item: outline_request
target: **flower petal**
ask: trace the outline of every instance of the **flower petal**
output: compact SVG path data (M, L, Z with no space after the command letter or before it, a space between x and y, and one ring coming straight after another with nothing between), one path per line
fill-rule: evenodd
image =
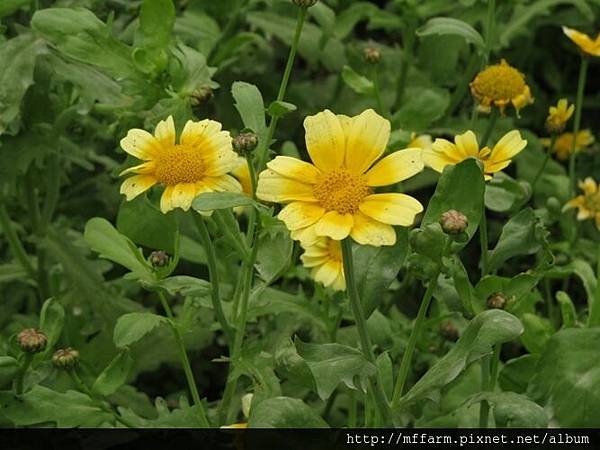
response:
M142 129L130 129L127 134L120 142L122 149L131 155L141 160L151 160L159 153L161 148L160 144L153 135Z
M219 192L242 192L242 187L240 183L233 177L229 175L224 175L219 177L209 177L204 179L202 183L211 190Z
M313 277L316 281L321 283L327 287L333 284L338 276L340 272L341 268L341 262L333 260L329 260L324 264L315 268L313 272Z
M316 225L312 225L305 228L290 231L290 237L294 240L299 241L302 246L306 247L314 245L322 239L321 237L317 236L315 231Z
M565 35L570 39L583 51L594 56L600 56L600 45L599 45L591 39L591 37L584 33L578 31L574 29L563 26L562 28Z
M455 136L456 149L457 153L457 159L461 161L470 157L477 157L479 153L479 145L476 137L474 133L470 130L462 134Z
M424 167L422 156L423 150L419 148L411 148L395 152L382 159L377 163L366 173L368 186L384 186L396 183L409 178L422 171Z
M373 109L368 109L359 115L352 118L352 121L349 127L346 144L346 149L345 164L348 169L356 173L363 174L384 152L390 137L390 130L391 126L389 121L378 114Z
M396 235L395 231L391 225L385 224L370 218L359 212L354 215L354 225L350 235L354 241L361 245L382 246L394 245L396 242Z
M126 199L129 201L136 197L140 194L144 192L157 183L156 178L152 175L135 175L124 180L120 188L120 193L126 195Z
M374 194L367 196L359 206L360 211L366 215L380 222L393 225L411 226L414 222L415 216L423 211L423 206L414 198L404 194L394 193L385 193L381 194Z
M341 214L336 211L329 211L323 215L315 225L315 232L317 236L326 236L336 240L340 240L344 239L349 235L353 225L353 218L351 214Z
M180 139L181 144L188 145L193 145L210 137L216 137L220 134L222 127L221 123L208 119L196 122L191 120L187 121L181 134ZM226 132L224 133L228 134L230 133Z
M295 158L284 156L277 156L277 157L268 163L267 162L267 167L283 176L305 183L312 184L316 184L321 173L314 165Z
M126 169L119 173L119 177L130 173L145 174L149 174L154 172L157 164L153 161L149 161Z
M257 197L264 201L283 203L294 201L317 202L313 192L313 186L283 176L269 169L265 169L259 176L257 188Z
M187 212L191 206L192 202L196 196L196 185L193 183L181 183L174 186L171 192L171 209L180 208Z
M287 228L292 231L307 227L314 224L325 214L325 210L319 205L314 203L296 202L292 202L283 208L277 217L284 222Z
M322 171L329 171L341 167L344 161L346 141L343 129L337 116L327 109L313 116L306 117L304 121L306 146L311 159L315 166Z
M504 135L496 144L493 148L489 158L489 160L496 163L512 159L512 158L526 147L527 141L522 138L518 130L513 130Z
M596 183L593 178L589 177L587 177L582 181L578 182L579 188L583 190L585 194L593 194L597 192L598 188L598 187Z
M162 145L160 146L170 147L174 146L176 141L176 133L174 121L172 116L170 115L167 119L159 122L156 127L154 133L156 140Z

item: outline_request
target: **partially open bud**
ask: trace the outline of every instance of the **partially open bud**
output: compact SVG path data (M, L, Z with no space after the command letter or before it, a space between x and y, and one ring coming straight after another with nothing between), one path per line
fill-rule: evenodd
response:
M150 254L149 259L150 264L155 268L160 268L166 266L169 262L169 255L165 252L161 250L157 251L154 251Z
M379 49L375 47L371 46L364 48L363 52L363 56L366 62L370 63L371 64L376 64L380 61L381 57L381 53Z
M257 147L258 143L258 138L256 134L249 132L245 132L240 134L233 139L232 144L234 149L238 154L245 155L250 153Z
M459 336L459 332L457 328L452 322L448 321L443 323L442 324L440 328L440 333L446 340L451 341L453 342L458 340Z
M300 7L304 8L308 8L315 5L316 4L318 0L293 0L293 3Z
M17 336L17 341L19 346L23 352L28 353L36 353L40 352L44 350L47 344L47 337L40 329L29 328L21 331Z
M439 222L441 226L443 231L447 234L452 235L457 235L463 233L467 229L468 225L468 220L466 216L462 213L458 211L454 210L448 210L441 215Z
M206 86L202 86L193 91L190 97L191 106L196 107L200 106L208 101L212 98L214 94L212 89Z
M68 370L75 368L79 362L79 352L69 346L68 348L57 350L52 357L53 364L57 369Z
M489 296L487 300L487 304L488 308L493 309L504 309L504 308L506 304L506 298L503 293L498 292L493 294Z

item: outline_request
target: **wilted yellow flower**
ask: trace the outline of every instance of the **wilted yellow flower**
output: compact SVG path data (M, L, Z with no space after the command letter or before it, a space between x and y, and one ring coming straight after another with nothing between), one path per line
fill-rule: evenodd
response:
M304 241L306 245L312 243L320 236L340 240L350 236L358 243L377 246L395 244L396 235L392 225L410 226L423 207L415 198L399 193L374 193L373 188L393 184L409 178L424 169L420 149L407 149L395 152L374 164L383 155L390 136L390 122L370 109L354 117L336 115L328 110L306 118L304 122L307 150L314 165L291 157L279 156L267 164L268 168L259 175L257 196L265 201L287 204L278 215L292 233L294 239Z
M409 148L413 148L430 149L432 145L432 138L429 134L418 135L413 132L410 137L411 140L408 145Z
M473 96L479 104L479 109L485 112L490 112L493 106L497 106L502 114L506 106L512 104L517 112L526 105L533 103L533 99L529 87L526 83L524 75L519 71L502 59L499 64L490 65L480 72L470 84L471 92Z
M574 208L578 209L577 219L580 220L594 219L597 227L600 229L600 191L596 182L591 177L587 177L583 182L579 182L579 188L583 191L583 195L580 195L569 201L565 206L566 209Z
M170 115L165 121L159 122L153 135L142 129L131 129L121 141L121 147L128 153L145 162L125 170L120 174L136 173L121 184L120 192L126 195L127 200L131 200L157 183L165 186L160 203L161 212L165 213L175 208L189 209L194 198L202 192L223 191L241 191L240 183L228 174L235 166L238 157L233 151L229 132L221 130L221 123L207 119L199 122L187 121L180 137L180 142L176 144L176 133L173 119Z
M593 39L586 34L578 31L574 29L562 26L562 28L565 35L579 47L581 51L592 56L600 57L600 34L599 32L595 39Z
M488 146L480 149L475 135L472 131L468 131L463 134L455 136L455 143L439 138L434 141L431 150L425 150L423 153L423 158L426 165L441 173L446 165L453 165L469 158L474 158L479 160L483 163L485 180L491 179L493 173L500 171L507 167L510 163L513 157L517 155L527 145L527 141L522 138L518 130L513 130L504 135L491 150Z
M575 107L573 104L569 105L567 99L564 98L559 100L556 106L550 106L548 116L546 120L546 129L551 133L559 133L563 131L567 122L573 114Z
M553 150L559 160L563 161L568 160L573 148L573 132L565 132L558 136L554 145L554 149ZM584 148L589 146L594 143L594 138L589 129L578 131L574 150L579 151ZM551 142L550 138L545 138L541 140L542 145L549 147Z
M331 287L336 290L342 291L346 289L346 285L343 267L342 252L340 241L333 240L329 238L318 238L315 242L310 245L302 245L305 250L304 254L300 257L304 266L311 269L311 277L322 284L327 287Z

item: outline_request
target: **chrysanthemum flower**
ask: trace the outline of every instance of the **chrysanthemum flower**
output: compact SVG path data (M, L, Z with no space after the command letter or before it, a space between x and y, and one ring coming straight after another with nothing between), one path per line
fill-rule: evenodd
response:
M563 131L567 122L573 114L575 108L574 104L568 105L568 100L563 98L559 100L556 106L550 106L548 116L546 120L546 129L551 133L559 133Z
M599 32L595 39L593 39L586 34L578 31L574 29L562 26L562 28L565 35L579 47L581 51L589 55L593 56L600 57L600 34Z
M360 244L378 246L395 244L396 235L392 225L411 226L416 215L424 209L415 198L399 193L374 193L374 188L393 184L409 178L424 169L420 149L407 149L395 152L375 163L384 153L390 134L390 122L370 109L354 117L336 115L328 110L306 118L304 122L307 149L313 164L289 157L279 156L267 164L268 169L264 170L259 177L257 196L265 201L287 204L278 215L292 233L292 238L312 244L319 236L340 240L350 236Z
M408 145L409 148L413 148L430 149L433 141L431 136L427 134L419 135L413 132L410 137L411 140Z
M594 219L597 227L600 229L600 190L598 189L598 185L591 177L587 177L583 182L579 182L579 188L583 191L583 195L580 195L567 202L565 206L566 209L574 208L578 209L577 219L581 221L589 219Z
M522 138L518 130L513 130L504 135L496 144L492 149L485 147L480 149L475 135L472 131L468 131L463 134L455 136L454 144L446 139L437 138L434 142L431 150L425 150L423 153L423 158L426 165L441 173L446 166L457 164L462 161L469 158L474 158L480 160L483 164L484 175L486 180L491 179L493 173L501 171L511 163L512 158L525 148L527 141Z
M517 112L526 105L533 103L533 99L529 87L526 83L524 75L519 71L502 59L499 64L490 65L480 72L470 84L471 92L473 96L479 104L479 109L485 112L490 112L493 106L497 106L502 114L508 104L512 104Z
M304 266L311 269L311 277L316 281L321 283L326 287L331 287L335 290L342 291L346 289L346 285L343 267L342 253L340 241L333 240L329 238L318 238L315 242L310 245L302 245L305 251L301 256L301 260Z
M558 136L555 142L553 150L559 160L563 161L568 160L573 148L573 132L565 132ZM594 143L594 138L589 129L578 131L575 146L576 151L579 151L589 146ZM551 142L550 138L545 138L541 140L542 145L549 147Z
M131 200L158 183L165 187L160 203L161 212L165 213L175 208L189 209L194 198L202 192L223 191L241 191L240 182L228 174L236 165L238 155L233 151L229 132L221 130L222 126L218 122L206 119L199 122L188 121L183 129L178 143L176 143L176 133L173 119L171 115L166 120L159 122L153 135L142 129L131 129L121 141L121 146L127 153L145 162L127 169L120 174L136 173L122 183L120 192L126 195L127 200Z

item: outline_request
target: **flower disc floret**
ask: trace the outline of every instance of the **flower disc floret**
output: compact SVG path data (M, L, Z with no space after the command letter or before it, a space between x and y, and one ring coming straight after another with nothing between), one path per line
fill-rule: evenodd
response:
M318 183L314 187L314 192L315 196L326 211L335 211L342 215L347 214L355 214L359 209L359 207L364 198L373 192L367 185L365 177L361 175L357 175L345 170L338 169L330 172L322 176Z

